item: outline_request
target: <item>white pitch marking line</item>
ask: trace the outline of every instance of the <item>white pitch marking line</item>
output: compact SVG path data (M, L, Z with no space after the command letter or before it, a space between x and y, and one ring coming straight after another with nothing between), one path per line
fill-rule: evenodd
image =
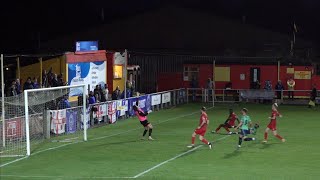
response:
M179 154L174 157L160 163L140 173L134 176L133 177L133 178L137 178L157 168L163 165L180 157L196 150L203 146L204 145L199 145L201 146L198 146L194 148L183 153ZM215 141L216 142L224 139L231 136L226 136L221 138L220 138Z
M52 178L55 179L59 178L68 179L131 179L134 177L96 177L92 176L94 177L89 177L88 175L88 177L67 176L41 176L43 175L34 176L30 175L32 176L16 175L0 175L0 177L5 177L22 178L50 178L48 179Z
M79 141L81 142L77 142L69 143L54 147L46 149L36 152L30 155L35 155L44 152L57 149L65 146L73 144L81 143L84 141ZM90 140L97 140L111 137L123 134L140 129L141 128L136 128L134 129L133 129L118 133L106 136L96 137L98 138L93 138ZM155 125L159 124L173 120L185 117L198 113L198 111L194 112L189 114L176 117L163 121L160 122L155 124ZM17 159L13 161L7 162L9 163L2 164L1 163L0 168L11 164L27 158L28 157L22 157L24 158ZM210 107L206 109L211 109L214 107Z
M0 169L1 168L8 165L22 160L28 158L28 156L26 156L21 158L5 163L0 165Z

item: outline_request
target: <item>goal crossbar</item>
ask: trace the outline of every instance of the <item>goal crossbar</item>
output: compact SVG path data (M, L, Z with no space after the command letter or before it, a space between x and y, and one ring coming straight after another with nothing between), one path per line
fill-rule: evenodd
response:
M25 125L26 135L26 141L27 151L26 155L29 156L30 156L31 152L30 143L29 122L29 118L28 99L28 94L42 91L51 90L58 90L76 88L83 88L83 93L82 97L83 105L83 115L87 114L86 113L86 98L85 91L86 85L84 84L79 85L63 86L49 88L35 89L24 90L24 95L25 121L26 127ZM87 123L83 123L84 137L84 141L87 141Z

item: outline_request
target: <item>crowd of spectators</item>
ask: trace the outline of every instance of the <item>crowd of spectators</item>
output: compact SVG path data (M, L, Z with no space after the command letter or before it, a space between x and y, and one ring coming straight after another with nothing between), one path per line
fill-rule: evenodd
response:
M112 100L115 100L124 99L125 97L128 98L132 97L135 92L135 87L134 82L127 81L126 84L126 93L124 89L121 93L121 91L119 86L118 85L114 91L113 91L111 96Z
M7 90L7 96L15 96L20 94L24 91L22 90L35 89L49 87L55 87L67 85L68 84L64 82L62 73L61 75L60 73L59 75L52 72L52 68L51 68L48 73L46 70L43 71L42 76L42 84L39 83L37 77L32 77L34 78L28 77L22 86L19 78L11 81L11 85L10 86Z

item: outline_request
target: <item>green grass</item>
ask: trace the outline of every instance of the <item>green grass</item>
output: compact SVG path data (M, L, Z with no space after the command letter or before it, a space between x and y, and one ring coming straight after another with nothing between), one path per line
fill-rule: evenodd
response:
M191 142L191 135L199 120L201 104L188 104L168 110L164 110L150 114L149 120L154 126L153 136L156 141L139 141L143 129L136 118L120 121L115 124L88 130L88 137L89 141L67 145L57 149L40 152L49 148L63 145L68 143L44 143L32 151L33 155L26 159L8 165L0 169L0 180L13 179L80 179L107 178L112 179L124 177L133 177L155 166L172 158L172 160L138 177L138 179L260 179L319 179L320 173L320 147L318 131L320 111L300 106L281 106L280 110L284 117L278 120L278 133L286 138L287 142L283 143L269 134L269 140L268 144L262 144L263 134L271 112L269 105L235 105L234 108L238 115L240 110L244 106L249 109L249 114L253 121L260 121L260 128L256 136L258 140L251 142L244 142L241 150L236 150L238 135L223 135L207 133L206 138L211 141L215 141L213 150L209 150L207 146L202 146L189 152L186 147ZM208 131L214 129L226 119L229 106L225 105L217 105L217 107L208 110L210 122ZM10 161L1 158L1 164ZM196 145L203 145L197 138ZM173 157L188 152L184 155L176 158ZM222 128L220 132L226 132Z

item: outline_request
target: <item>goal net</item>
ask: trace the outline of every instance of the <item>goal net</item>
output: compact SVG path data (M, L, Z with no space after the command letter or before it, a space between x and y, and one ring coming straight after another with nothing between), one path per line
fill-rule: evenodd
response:
M78 141L86 141L86 131L89 120L89 116L86 108L86 96L83 96L83 92L86 92L86 85L77 85L75 86L68 86L49 88L25 90L22 94L10 97L6 97L1 102L1 106L0 137L0 157L6 157L27 156L33 153L35 149L40 149L44 146L49 147L43 143L70 143ZM77 92L77 96L69 97L70 91Z

